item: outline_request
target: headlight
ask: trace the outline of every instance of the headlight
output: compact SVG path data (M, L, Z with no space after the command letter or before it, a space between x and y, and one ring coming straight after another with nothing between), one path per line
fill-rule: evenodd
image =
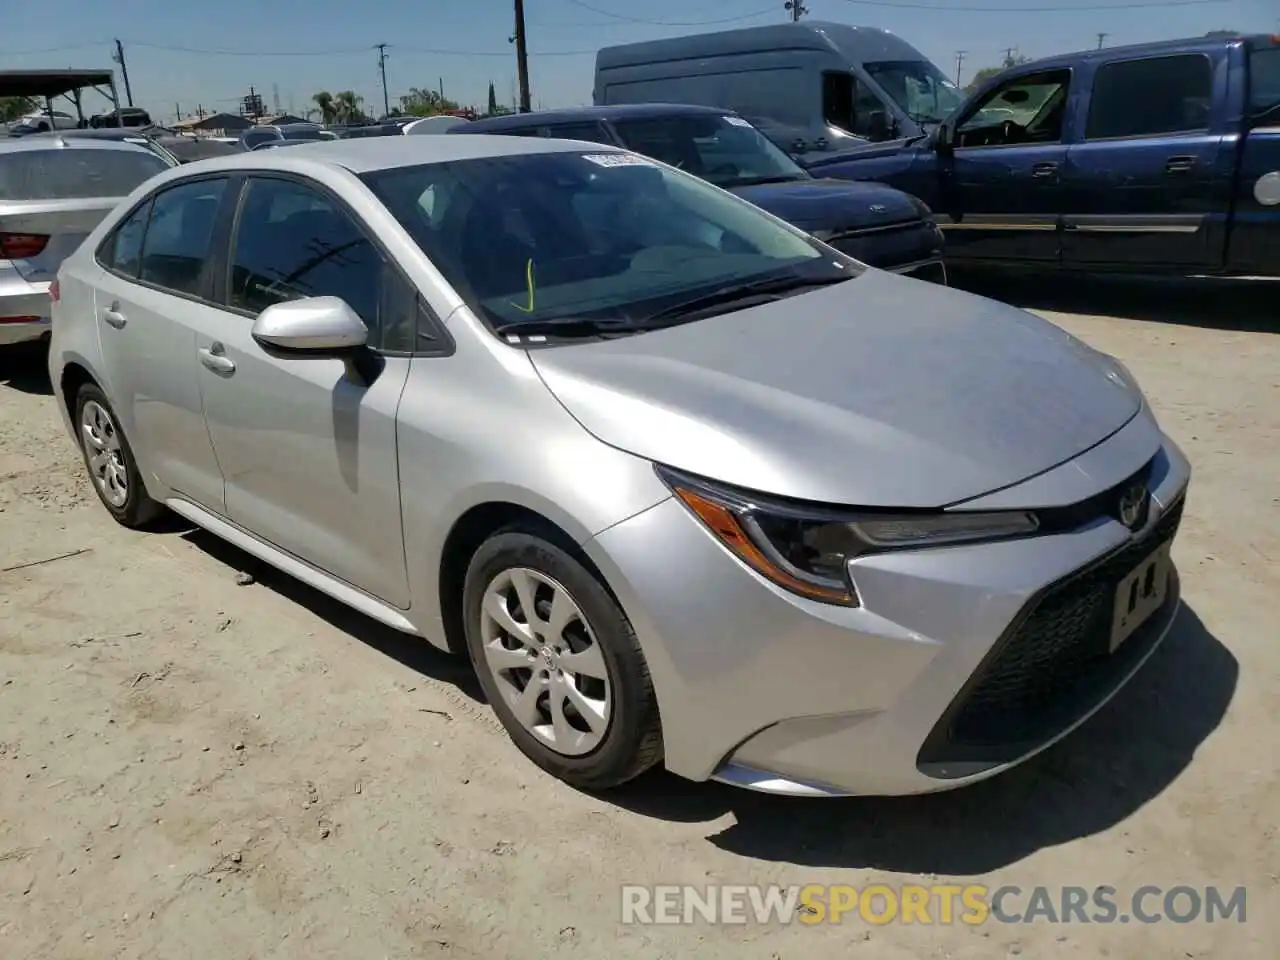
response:
M733 490L659 466L658 473L675 494L738 559L779 586L811 599L849 607L861 604L847 571L847 562L862 555L890 550L987 541L1030 534L1038 529L1038 518L1026 510L976 513L930 511L906 512L842 510L784 504L744 491Z

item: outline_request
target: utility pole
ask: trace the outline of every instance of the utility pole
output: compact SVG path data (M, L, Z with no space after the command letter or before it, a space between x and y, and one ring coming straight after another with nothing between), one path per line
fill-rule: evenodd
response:
M524 5L523 0L514 0L514 34L512 38L516 48L517 60L517 70L519 89L519 101L518 112L523 113L531 113L531 97L529 83Z
M384 101L384 117L390 114L388 90L386 76L386 62L387 56L386 51L387 43L380 43L375 46L379 51L379 65Z
M175 120L180 122L183 118L181 111L180 103L175 102Z
M132 96L130 83L122 44L120 40L116 38L115 42L116 52L112 59L121 66L121 68L128 104L131 108L134 104Z
M1008 68L1015 65L1015 56L1017 51L1017 47L1010 47L1005 49L1004 66Z
M783 8L790 12L790 17L792 22L798 22L802 15L809 12L803 4L802 0L787 0Z
M1102 49L1104 44L1105 39L1108 37L1108 34L1104 32L1100 32L1097 34L1098 44L1097 49Z
M956 51L956 78L955 83L958 88L960 85L961 73L962 65L968 51L962 50Z

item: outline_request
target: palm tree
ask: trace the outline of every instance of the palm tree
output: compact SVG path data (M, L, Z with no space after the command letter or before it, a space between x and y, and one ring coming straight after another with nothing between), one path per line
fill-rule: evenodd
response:
M360 106L363 98L359 97L352 91L346 90L336 94L333 99L333 106L340 122L349 123L357 122L364 116Z
M338 111L334 96L327 91L321 91L314 94L312 99L319 111L322 123L329 124L334 122L338 114Z

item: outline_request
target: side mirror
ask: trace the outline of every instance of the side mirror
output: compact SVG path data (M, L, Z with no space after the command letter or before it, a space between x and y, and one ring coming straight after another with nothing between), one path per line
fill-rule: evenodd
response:
M948 123L943 123L934 129L930 137L930 143L934 150L941 154L950 154L954 147L954 128Z
M882 109L876 109L868 112L867 119L868 137L874 141L880 141L891 139L891 128L887 112Z
M258 315L250 332L254 340L273 352L283 356L294 355L302 357L348 357L366 344L368 329L362 320L340 297L324 296L286 301L269 306Z

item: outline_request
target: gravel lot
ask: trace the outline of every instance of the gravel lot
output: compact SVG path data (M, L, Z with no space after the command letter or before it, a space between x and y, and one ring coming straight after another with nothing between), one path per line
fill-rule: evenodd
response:
M131 533L115 525L97 503L58 419L39 353L22 349L0 355L0 618L0 958L176 958L641 957L756 958L1095 957L1128 958L1273 957L1279 937L1280 714L1280 285L1089 283L1042 291L1031 282L983 289L1036 309L1096 346L1121 356L1142 380L1164 425L1186 449L1197 471L1176 553L1187 605L1170 639L1124 695L1068 740L1015 772L963 791L910 800L784 801L654 774L607 799L578 794L540 774L508 744L460 664L355 615L200 532ZM1247 922L1140 925L917 925L620 927L621 883L901 883L915 880L1117 887L1122 898L1143 884L1248 886Z

